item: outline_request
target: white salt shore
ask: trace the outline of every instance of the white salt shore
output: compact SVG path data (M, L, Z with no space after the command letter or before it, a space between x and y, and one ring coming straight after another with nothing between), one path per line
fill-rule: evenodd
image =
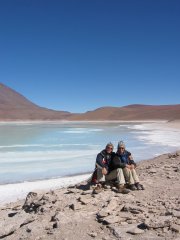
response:
M59 188L66 187L72 184L76 184L80 182L88 179L91 175L89 174L85 174L83 175L82 175L67 177L52 179L29 182L18 183L12 184L0 185L0 206L2 206L5 204L19 200L24 199L29 192L31 191L40 190L38 191L45 190L51 190Z

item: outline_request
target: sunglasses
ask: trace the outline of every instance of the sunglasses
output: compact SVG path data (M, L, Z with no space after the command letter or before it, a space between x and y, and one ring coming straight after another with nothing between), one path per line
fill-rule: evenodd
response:
M107 149L113 150L113 148L111 147L107 147Z
M124 148L122 147L118 148L124 150Z

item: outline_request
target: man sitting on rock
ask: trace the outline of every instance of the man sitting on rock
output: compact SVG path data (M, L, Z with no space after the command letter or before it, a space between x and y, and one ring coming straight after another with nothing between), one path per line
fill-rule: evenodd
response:
M96 161L96 168L93 174L92 179L92 183L96 183L97 185L95 189L94 188L94 193L99 193L102 189L103 184L104 186L105 181L116 180L118 192L124 194L129 193L129 190L128 190L124 187L125 181L122 169L121 168L115 169L111 171L111 167L110 169L112 159L115 155L114 151L113 153L113 148L114 148L113 144L111 142L107 144L105 149L100 152L97 156Z
M131 153L129 152L125 149L125 145L123 141L120 141L118 144L117 148L117 152L115 156L113 158L111 164L111 168L114 169L119 169L119 168L123 170L124 176L126 180L126 182L131 190L133 191L137 189L138 190L144 190L144 186L139 183L139 179L135 169L136 168L136 164L133 159Z

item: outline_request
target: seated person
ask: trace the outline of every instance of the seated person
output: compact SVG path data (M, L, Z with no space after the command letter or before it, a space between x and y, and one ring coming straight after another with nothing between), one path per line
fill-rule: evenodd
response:
M114 169L122 168L126 182L131 190L144 190L144 186L139 183L139 179L135 169L136 168L136 164L133 159L131 153L129 152L125 149L125 145L123 141L120 141L118 144L117 148L117 152L115 156L113 158L111 164L112 164L111 168Z
M100 192L105 181L116 180L118 192L121 193L125 193L123 194L129 193L129 190L125 189L124 185L125 183L125 181L122 169L114 169L111 171L110 167L112 159L115 155L116 154L112 151L114 147L112 143L108 143L106 146L106 148L100 152L97 156L96 161L96 167L94 172L92 178L91 182L97 184L97 186L94 191L96 193Z

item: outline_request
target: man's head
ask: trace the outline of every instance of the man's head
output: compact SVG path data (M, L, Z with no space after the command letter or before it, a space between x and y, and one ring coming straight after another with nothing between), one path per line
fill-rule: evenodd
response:
M106 146L106 151L107 153L111 153L113 151L114 147L112 143L110 141Z
M124 153L125 149L125 145L123 141L119 141L118 144L117 149L119 153Z

